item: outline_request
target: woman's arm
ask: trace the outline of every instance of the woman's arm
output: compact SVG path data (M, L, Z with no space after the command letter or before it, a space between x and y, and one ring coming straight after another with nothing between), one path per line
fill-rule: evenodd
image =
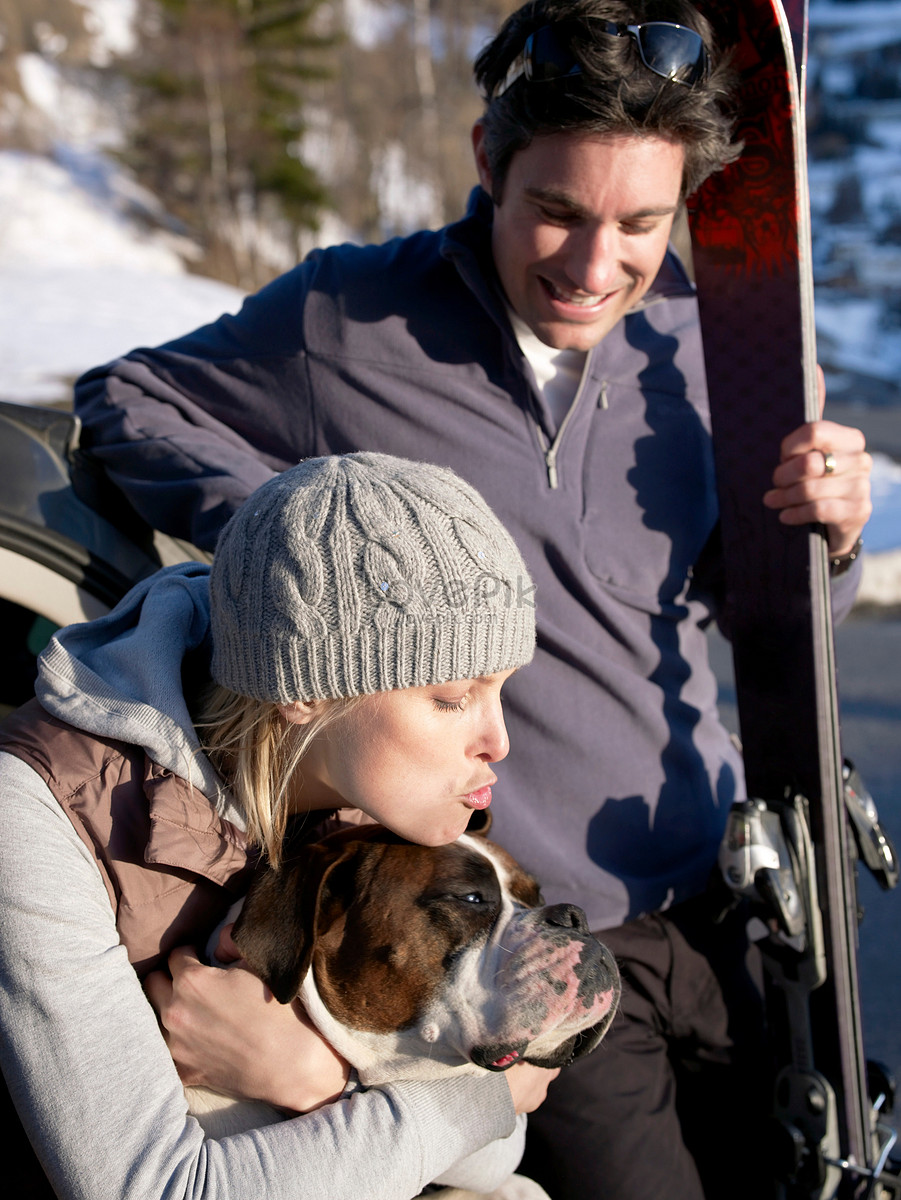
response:
M523 1114L518 1116L514 1133L500 1142L495 1142L455 1164L434 1181L447 1187L488 1194L500 1187L516 1170L522 1158L525 1144L527 1117Z
M360 1092L309 1115L220 1141L205 1140L199 1125L187 1113L183 1090L152 1010L118 940L107 896L94 861L44 784L16 758L0 754L0 1043L3 1069L23 1122L59 1196L67 1200L153 1200L248 1197L359 1200L362 1179L367 1200L390 1200L413 1195L457 1161L514 1131L514 1112L503 1076L401 1085Z

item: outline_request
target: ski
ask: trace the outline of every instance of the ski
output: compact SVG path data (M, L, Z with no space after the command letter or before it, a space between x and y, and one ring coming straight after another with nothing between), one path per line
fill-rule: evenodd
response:
M792 0L791 24L778 0L708 0L701 5L732 54L739 80L739 134L746 146L740 160L710 179L691 202L690 223L710 398L727 594L724 612L733 650L739 719L749 798L733 809L723 855L724 874L735 891L752 896L765 918L762 950L775 1061L773 1169L786 1199L880 1200L901 1191L885 1164L895 1136L881 1125L878 1109L891 1104L887 1090L879 1101L868 1094L858 988L856 866L858 854L847 813L838 716L827 548L821 531L786 528L762 503L785 436L803 423L819 418L803 97L806 38L806 0Z

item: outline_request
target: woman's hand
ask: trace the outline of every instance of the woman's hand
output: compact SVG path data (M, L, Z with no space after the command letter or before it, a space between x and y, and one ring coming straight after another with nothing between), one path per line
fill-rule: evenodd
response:
M540 1106L546 1098L548 1086L560 1073L559 1068L553 1069L541 1068L528 1063L519 1063L508 1069L505 1074L517 1114L532 1112Z
M162 971L154 972L145 981L145 990L158 1014L163 1034L184 1085L205 1086L235 1097L260 1100L293 1112L308 1112L339 1098L347 1083L349 1066L316 1031L298 1002L282 1006L259 979L237 963L226 970L204 966L190 947L174 949L169 959L171 977Z

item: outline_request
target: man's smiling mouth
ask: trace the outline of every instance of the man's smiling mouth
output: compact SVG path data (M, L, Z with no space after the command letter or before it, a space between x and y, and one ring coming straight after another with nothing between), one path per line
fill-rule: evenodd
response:
M611 292L604 295L595 295L578 292L571 292L563 289L548 279L542 277L542 283L552 299L564 303L586 308L595 307L601 304L615 293Z

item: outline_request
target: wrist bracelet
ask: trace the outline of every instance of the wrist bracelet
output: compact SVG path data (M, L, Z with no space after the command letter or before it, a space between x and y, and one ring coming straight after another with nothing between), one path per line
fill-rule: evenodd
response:
M860 555L863 548L863 539L859 537L851 549L847 554L830 558L830 577L835 578L845 574Z

